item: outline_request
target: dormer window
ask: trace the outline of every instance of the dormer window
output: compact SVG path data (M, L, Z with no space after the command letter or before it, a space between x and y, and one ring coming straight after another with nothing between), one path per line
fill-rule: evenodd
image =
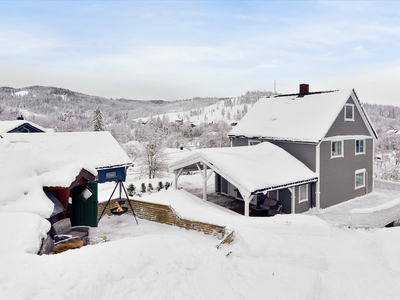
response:
M346 104L345 107L345 121L354 121L354 104Z

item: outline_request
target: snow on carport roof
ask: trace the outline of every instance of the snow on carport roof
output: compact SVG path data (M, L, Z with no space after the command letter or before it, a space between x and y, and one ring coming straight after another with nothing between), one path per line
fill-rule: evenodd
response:
M340 90L327 92L312 93L299 97L299 95L280 96L272 98L262 98L254 104L254 105L236 126L230 131L229 136L243 136L253 138L261 138L281 140L299 141L316 143L323 139L352 93L351 89Z
M170 163L170 170L173 171L192 166L197 163L203 163L237 187L243 196L248 197L252 194L268 190L287 187L300 184L304 182L316 181L317 175L301 162L293 156L281 148L269 142L266 142L253 146L201 149L193 151L186 156Z

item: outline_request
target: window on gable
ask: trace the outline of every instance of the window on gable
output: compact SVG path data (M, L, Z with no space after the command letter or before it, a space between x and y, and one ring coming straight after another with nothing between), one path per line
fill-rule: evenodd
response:
M343 157L343 141L332 141L331 144L331 158L338 157Z
M346 104L345 107L345 121L354 121L354 104Z
M356 155L363 154L367 153L365 151L365 140L356 140L355 143L356 141L355 147L355 151Z
M360 170L355 171L355 189L356 189L360 188L365 187L365 178L366 170L364 169Z
M298 187L299 203L305 202L308 201L308 184L304 185L302 185Z

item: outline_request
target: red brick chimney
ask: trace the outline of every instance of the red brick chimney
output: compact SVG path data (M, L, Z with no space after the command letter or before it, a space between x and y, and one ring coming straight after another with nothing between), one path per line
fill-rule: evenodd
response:
M301 84L300 83L299 89L299 93L303 95L306 94L310 93L309 92L309 84L303 84L305 83Z

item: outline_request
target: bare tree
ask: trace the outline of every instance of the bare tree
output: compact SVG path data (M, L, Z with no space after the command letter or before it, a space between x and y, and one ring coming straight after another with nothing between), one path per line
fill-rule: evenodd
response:
M137 129L135 133L135 138L138 143L137 152L137 159L138 165L140 169L141 175L148 175L148 179L156 178L160 178L164 176L164 172L167 172L166 156L164 152L164 143L166 136L165 131L161 128L158 127L151 124L147 124Z

